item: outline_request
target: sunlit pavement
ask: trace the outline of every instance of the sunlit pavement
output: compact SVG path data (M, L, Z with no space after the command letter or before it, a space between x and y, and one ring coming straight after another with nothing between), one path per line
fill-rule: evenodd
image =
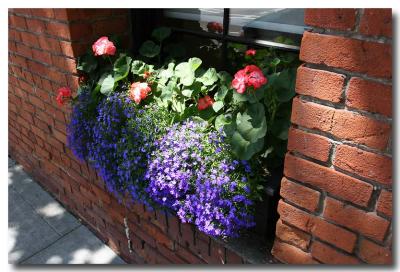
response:
M74 217L69 213L55 200L24 172L21 166L9 159L8 170L9 175L8 182L8 198L9 211L8 226L8 255L9 263L14 264L122 264L126 263Z

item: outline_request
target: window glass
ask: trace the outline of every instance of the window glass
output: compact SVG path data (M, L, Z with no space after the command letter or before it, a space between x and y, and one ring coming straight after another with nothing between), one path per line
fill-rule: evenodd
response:
M222 34L223 30L223 16L224 12L223 9L213 8L186 9L181 9L178 8L174 9L164 9L164 16L167 20L167 24L172 27L177 27L191 30L200 31L212 32L218 34Z
M230 20L229 35L234 36L238 36L246 38L264 40L295 45L300 45L301 37L305 29L304 20L304 9L281 9L283 8L275 9L234 9L230 9Z

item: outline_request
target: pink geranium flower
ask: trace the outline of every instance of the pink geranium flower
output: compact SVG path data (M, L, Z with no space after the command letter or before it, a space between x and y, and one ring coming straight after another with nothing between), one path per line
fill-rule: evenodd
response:
M109 41L108 37L104 36L100 38L92 45L93 52L95 56L106 55L115 55L116 49L113 42Z
M255 89L259 88L263 85L267 83L267 78L263 75L262 71L258 66L254 65L247 65L244 69L240 70L234 75L234 79L232 81L232 86L238 93L243 94L246 90L246 88L251 86Z
M136 83L132 83L130 88L129 95L130 99L134 101L137 105L138 104L144 99L147 97L151 90L151 89L147 83L135 82Z

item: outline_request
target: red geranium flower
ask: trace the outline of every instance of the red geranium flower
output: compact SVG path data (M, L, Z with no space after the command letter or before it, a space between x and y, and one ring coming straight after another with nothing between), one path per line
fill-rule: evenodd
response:
M238 93L243 94L246 90L246 88L251 86L255 89L259 88L263 85L267 83L267 78L263 75L262 71L258 66L254 65L248 65L243 69L238 71L235 75L233 80L232 81L232 87L235 88Z
M209 22L207 25L207 27L208 31L213 32L222 33L223 31L223 27L220 23L216 22Z
M267 83L267 79L264 76L260 68L254 65L249 65L245 67L246 74L247 72L248 74L247 82L248 86L253 86L255 90L256 89L260 88L263 85Z
M114 46L113 42L109 41L108 37L104 36L100 38L92 45L92 49L95 56L106 55L114 55L116 51L116 47Z
M256 54L256 50L254 49L248 49L245 53L245 55L250 56L255 56Z
M214 101L214 99L207 95L201 98L199 98L198 103L198 109L200 110L204 110L213 105Z
M141 101L142 100L146 98L148 94L151 90L147 83L135 82L136 83L132 83L130 88L129 95L130 99L134 101L138 105Z
M58 94L56 98L57 103L61 106L64 105L65 99L67 99L71 97L72 93L69 87L63 87L58 89Z

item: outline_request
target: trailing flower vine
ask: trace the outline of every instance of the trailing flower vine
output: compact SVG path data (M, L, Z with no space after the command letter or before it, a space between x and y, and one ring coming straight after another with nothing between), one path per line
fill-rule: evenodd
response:
M177 213L182 222L194 223L201 231L213 236L230 237L238 236L241 230L254 226L254 202L262 197L262 176L263 160L275 147L274 136L287 133L287 127L277 128L272 127L272 135L266 127L273 123L275 117L280 117L280 96L275 94L278 85L277 80L286 70L267 75L266 68L258 64L263 51L252 49L243 50L241 54L248 62L232 76L226 72L218 72L213 68L203 68L200 58L191 58L179 63L170 58L162 65L161 47L172 31L167 28L160 28L153 31L154 41L146 41L139 50L142 57L133 58L119 48L118 44L107 37L101 37L93 45L91 51L78 59L77 69L80 75L78 95L73 99L69 88L59 88L57 103L61 105L72 100L73 108L68 128L68 146L77 158L88 161L104 180L108 190L118 196L128 194L135 200L151 206L164 208ZM294 91L281 88L287 97L293 97ZM208 24L212 31L220 31L219 24ZM158 59L158 64L148 64L153 59Z

